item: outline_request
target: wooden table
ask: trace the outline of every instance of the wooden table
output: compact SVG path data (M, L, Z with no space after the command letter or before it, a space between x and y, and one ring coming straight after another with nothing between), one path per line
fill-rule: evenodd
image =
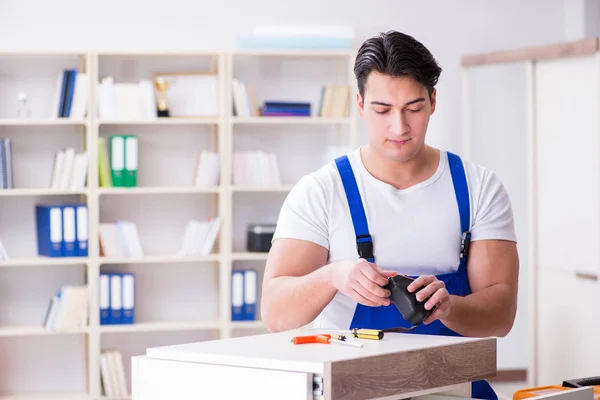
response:
M472 381L489 378L496 374L496 338L469 338L387 333L381 341L351 338L363 344L362 348L338 344L309 344L295 345L290 342L293 336L324 333L324 330L299 329L284 332L245 337L149 348L144 356L132 357L132 400L195 399L253 399L318 400L400 399L438 393L470 399Z

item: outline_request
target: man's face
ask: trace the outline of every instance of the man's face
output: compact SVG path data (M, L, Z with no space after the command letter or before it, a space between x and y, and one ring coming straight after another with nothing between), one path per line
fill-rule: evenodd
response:
M367 79L364 91L364 99L357 93L357 99L360 116L366 121L369 134L369 143L378 153L389 159L402 162L411 159L423 148L429 119L435 110L435 90L430 98L426 87L420 84L411 77L396 78L376 72L371 72Z

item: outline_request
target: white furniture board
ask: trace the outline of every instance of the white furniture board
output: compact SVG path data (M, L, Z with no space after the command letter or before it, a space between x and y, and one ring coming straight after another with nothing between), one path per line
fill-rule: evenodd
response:
M403 352L407 352L455 344L472 343L490 339L392 333L386 333L381 340L351 338L349 334L347 339L363 343L362 348L335 343L327 344L316 343L296 345L290 342L293 336L313 335L327 333L324 329L303 328L295 330L244 337L167 346L147 349L146 354L150 358L201 363L218 364L247 367L263 368L316 373L323 373L327 364L342 361Z

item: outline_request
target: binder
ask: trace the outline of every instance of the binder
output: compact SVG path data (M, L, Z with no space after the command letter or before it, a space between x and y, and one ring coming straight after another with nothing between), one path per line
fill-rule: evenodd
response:
M133 324L135 319L135 276L131 273L125 273L121 275L122 277L122 324Z
M62 211L63 247L64 251L62 255L65 257L74 257L76 254L76 227L75 206L69 205L61 205Z
M232 270L231 285L231 317L232 321L244 321L244 270Z
M51 257L62 257L64 253L63 229L62 214L62 207L58 205L37 205L35 210L36 216L37 246L39 255Z
M110 138L110 157L111 175L113 187L125 187L125 137L121 135L112 135Z
M257 271L253 269L244 270L244 320L256 320L256 311L257 289Z
M138 156L138 138L134 135L125 135L125 159L124 161L125 169L124 173L125 175L124 179L126 187L137 187Z
M122 324L122 279L121 274L115 273L109 274L110 280L110 305L109 324Z
M76 205L76 238L75 243L76 247L75 256L86 257L88 256L89 235L88 214L88 206L84 204Z
M110 293L110 275L105 273L101 273L99 279L99 301L100 313L100 325L105 325L110 324L110 304L111 300Z

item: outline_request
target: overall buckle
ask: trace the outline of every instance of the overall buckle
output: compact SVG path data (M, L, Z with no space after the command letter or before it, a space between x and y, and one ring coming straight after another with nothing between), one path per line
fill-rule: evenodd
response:
M467 258L468 258L471 240L471 233L472 232L468 231L467 232L463 232L461 240L461 242L460 259Z
M357 250L360 258L369 259L374 259L373 248L373 243L371 239L371 234L363 234L356 236L357 246ZM366 240L359 240L361 239L368 239Z

